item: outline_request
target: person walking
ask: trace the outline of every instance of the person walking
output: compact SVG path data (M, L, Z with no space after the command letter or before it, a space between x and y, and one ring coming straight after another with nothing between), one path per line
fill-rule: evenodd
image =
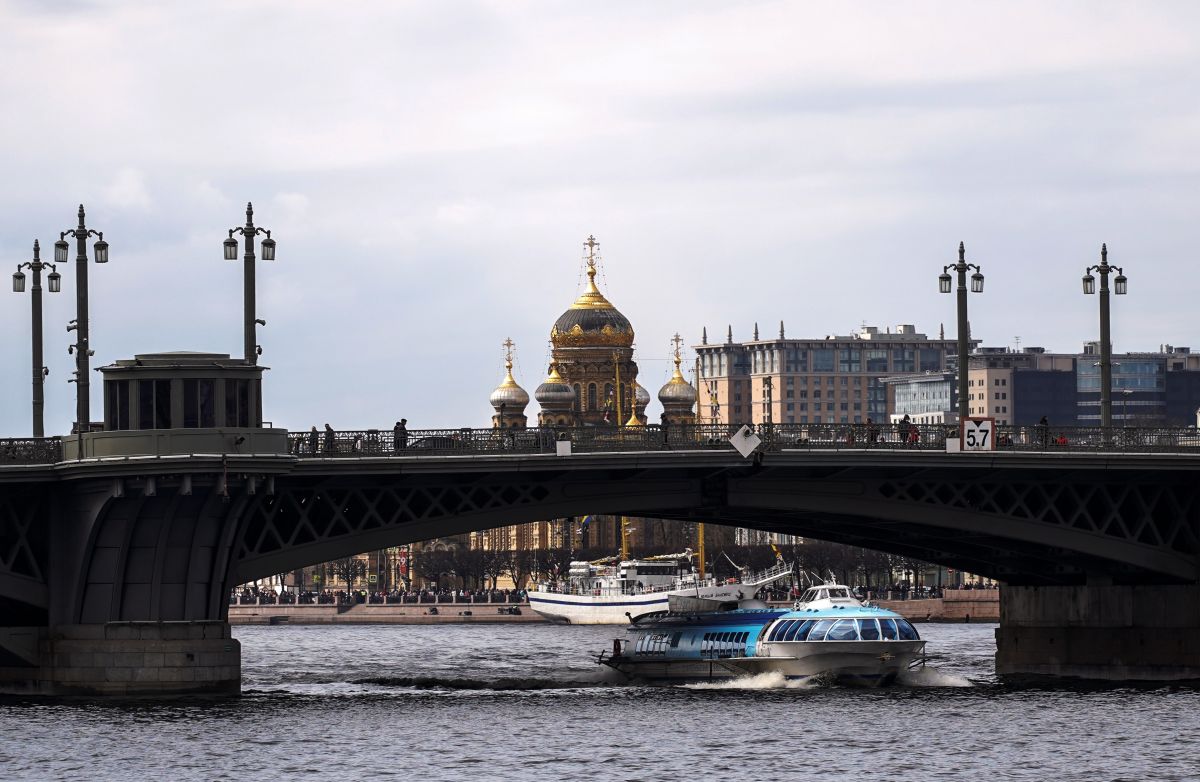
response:
M394 439L393 446L395 451L406 449L408 436L406 427L407 419L402 418L396 424L393 431Z
M330 424L326 423L324 426L324 452L331 455L335 449L335 433Z
M319 451L319 434L316 426L313 425L309 434L309 449L311 454L316 455Z
M1047 417L1043 415L1039 421L1035 428L1037 434L1037 438L1043 448L1047 448L1049 444L1049 426Z
M878 443L880 434L879 426L869 417L867 419L867 435L868 447L872 446Z
M665 411L660 417L661 424L660 426L662 434L662 445L666 448L670 448L669 432L670 430L670 421Z

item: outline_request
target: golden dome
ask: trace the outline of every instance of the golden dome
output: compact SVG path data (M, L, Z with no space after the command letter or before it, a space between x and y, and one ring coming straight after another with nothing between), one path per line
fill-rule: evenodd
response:
M681 361L680 347L681 339L677 333L674 338L675 346L673 361L675 365L673 375L662 387L658 393L659 400L665 408L673 406L685 406L690 409L696 401L698 395L693 387L683 376L680 369Z
M529 395L515 380L512 374L513 360L512 348L513 344L511 340L506 340L505 345L508 350L506 354L506 375L503 381L492 393L489 400L490 403L498 412L503 404L507 413L518 414L522 413L529 402Z
M574 391L565 381L558 372L557 363L551 363L547 379L535 390L534 397L543 409L570 409L574 402Z
M634 340L634 333L630 323L604 296L595 284L595 277L597 272L595 248L599 245L591 235L585 245L588 249L587 262L588 287L557 320L551 330L551 339L554 347L587 347L596 346L631 347Z

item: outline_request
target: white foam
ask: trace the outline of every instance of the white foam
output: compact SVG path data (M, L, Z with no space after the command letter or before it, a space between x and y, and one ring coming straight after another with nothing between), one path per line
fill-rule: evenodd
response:
M928 666L903 673L899 676L898 683L903 686L918 687L952 687L967 688L975 686L966 677L945 673Z
M741 676L716 682L697 683L682 685L687 688L705 690L758 690L781 689L808 689L816 686L816 682L809 683L813 680L790 680L786 678L779 672L766 672L748 676Z

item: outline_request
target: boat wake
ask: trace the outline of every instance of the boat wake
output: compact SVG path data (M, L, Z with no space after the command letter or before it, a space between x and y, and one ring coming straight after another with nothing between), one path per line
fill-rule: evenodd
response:
M809 690L834 686L833 677L817 676L802 680L788 679L778 672L767 672L750 676L738 677L717 682L695 683L680 685L685 688L699 690L765 690L786 689ZM965 677L944 673L930 667L920 669L900 674L894 686L921 688L968 688L976 686Z
M900 686L942 688L968 688L976 686L968 678L943 672L931 667L927 666L903 673L899 677L897 682Z
M781 672L766 672L759 674L732 678L716 682L709 682L695 683L680 685L684 688L699 690L762 690L785 689L813 689L821 686L821 682L816 679L802 680L788 680Z
M427 691L484 691L507 692L532 691L609 687L618 682L605 672L597 672L597 675L584 676L568 679L509 677L482 679L423 676L409 677L372 677L354 680L352 684L360 686Z

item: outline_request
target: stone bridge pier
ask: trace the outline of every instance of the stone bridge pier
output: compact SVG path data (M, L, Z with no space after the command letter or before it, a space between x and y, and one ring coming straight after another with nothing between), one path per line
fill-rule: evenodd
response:
M216 477L157 476L149 478L95 480L15 488L0 486L0 598L4 616L0 630L0 693L69 696L237 695L240 691L240 648L227 623L221 561L235 527L240 502L223 497Z
M1195 585L1116 585L1101 582L1078 586L1004 586L1001 591L1001 621L996 633L996 668L998 675L1014 678L1073 678L1116 681L1200 681L1200 588Z

